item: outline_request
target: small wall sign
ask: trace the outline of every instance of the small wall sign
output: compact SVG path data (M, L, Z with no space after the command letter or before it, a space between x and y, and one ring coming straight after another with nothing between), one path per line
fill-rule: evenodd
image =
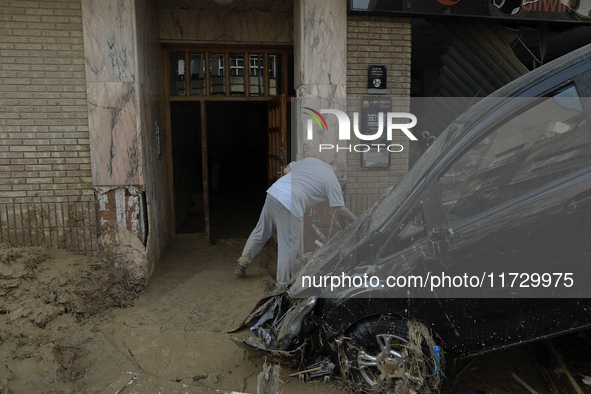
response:
M375 94L385 94L387 87L387 71L386 66L380 65L368 65L368 93Z

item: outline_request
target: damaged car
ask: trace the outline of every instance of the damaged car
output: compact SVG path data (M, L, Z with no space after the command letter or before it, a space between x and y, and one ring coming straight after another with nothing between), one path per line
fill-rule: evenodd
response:
M311 257L286 290L263 298L244 322L251 334L246 338L232 337L237 345L275 362L303 369L301 379L327 379L338 373L358 388L399 393L437 393L444 377L445 358L464 358L590 327L591 321L591 169L591 44L524 75L475 104L449 126L403 179L375 205L328 242Z

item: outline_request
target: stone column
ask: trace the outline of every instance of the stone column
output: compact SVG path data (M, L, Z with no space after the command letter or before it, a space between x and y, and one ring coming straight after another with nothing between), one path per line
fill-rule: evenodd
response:
M99 227L102 234L99 238L99 253L116 266L127 269L136 277L148 278L171 236L170 215L170 200L167 159L161 160L160 152L164 149L159 132L162 116L162 64L157 25L157 9L153 1L127 0L82 0L88 112L93 184L97 201Z
M346 162L345 151L329 150L320 151L320 144L338 145L338 121L336 115L326 114L325 117L328 127L320 127L314 122L312 140L308 139L307 122L311 117L303 112L313 113L308 108L318 111L322 109L335 109L346 112L346 46L347 24L347 2L334 0L294 0L294 65L295 77L294 82L298 98L292 105L292 132L295 136L295 148L298 160L308 157L317 157L328 163L336 159ZM312 251L327 238L332 236L342 227L342 220L324 203L314 208L304 216L303 239L301 253ZM317 231L321 232L324 236L318 236Z
M303 107L346 110L346 60L347 6L345 1L308 0L294 0L294 55L295 86L298 98L297 107L293 107L296 129L296 135L298 159L311 156L320 158L328 162L338 157L344 160L344 152L328 151L320 152L318 147L319 143L336 144L338 124L335 116L326 116L329 133L321 130L314 134L313 140L308 140L304 124Z

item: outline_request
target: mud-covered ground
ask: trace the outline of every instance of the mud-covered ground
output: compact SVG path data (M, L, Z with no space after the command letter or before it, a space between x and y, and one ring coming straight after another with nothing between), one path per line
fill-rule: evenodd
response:
M234 345L226 331L237 326L248 314L258 299L272 286L274 250L268 247L258 256L245 279L237 279L232 272L244 241L219 241L216 246L210 246L199 236L179 235L147 286L131 282L121 272L108 269L98 260L57 250L33 248L9 248L4 244L0 249L0 394L43 393L186 393L229 392L256 393L257 378L263 367L263 360L249 355ZM540 394L553 393L542 372L547 371L559 393L575 393L565 376L541 345L528 348L524 346L476 358L468 365L469 360L459 361L447 374L460 373L458 380L451 375L443 390L448 393L531 393L510 374L514 373ZM554 342L584 392L591 393L582 380L591 373L587 334L583 332ZM280 390L284 393L347 393L346 387L338 379L325 383L302 383L297 377L297 370L282 368Z
M273 250L264 250L247 278L240 280L233 274L236 257L242 246L242 241L221 241L211 248L200 236L180 235L146 288L141 283L132 283L119 271L109 269L96 259L53 249L0 247L0 393L147 393L256 392L257 375L262 371L263 360L252 357L234 345L225 332L234 327L246 317L255 303L273 283L268 264L274 254ZM286 370L282 372L282 392L339 392L338 388L303 385Z
M108 309L131 306L132 302L144 289L144 285L131 283L121 271L109 269L95 259L71 254L62 250L39 248L11 248L6 245L0 245L0 387L15 393L68 392L78 392L76 382L86 376L85 356L91 352L98 324L109 319Z

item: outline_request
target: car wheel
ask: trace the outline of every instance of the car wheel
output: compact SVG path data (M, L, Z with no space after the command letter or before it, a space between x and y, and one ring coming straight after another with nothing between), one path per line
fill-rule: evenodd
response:
M388 318L381 318L362 321L354 325L349 331L344 343L344 349L346 361L343 371L346 377L358 386L363 386L372 390L400 394L423 393L438 393L442 376L442 355L439 349L435 344L427 327L420 323Z

